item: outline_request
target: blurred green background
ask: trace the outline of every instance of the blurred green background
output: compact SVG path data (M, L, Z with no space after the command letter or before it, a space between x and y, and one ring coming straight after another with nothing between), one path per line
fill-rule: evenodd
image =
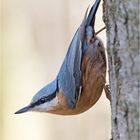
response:
M73 35L82 20L86 10L89 4L93 4L93 0L45 0L1 0L1 18L0 39L1 43L0 52L0 121L0 140L108 140L110 137L110 108L109 101L106 99L104 93L96 105L86 112L80 115L74 116L61 116L42 113L27 113L20 115L15 115L14 112L29 103L33 95L40 89L49 82L54 79L58 72L63 60ZM102 4L101 4L96 17L96 32L104 26L102 19ZM106 45L105 30L99 34L99 35Z

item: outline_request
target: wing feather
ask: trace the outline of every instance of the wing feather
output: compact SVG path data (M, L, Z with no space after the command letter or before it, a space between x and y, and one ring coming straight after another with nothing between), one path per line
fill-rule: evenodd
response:
M84 17L83 21L81 25L76 32L72 40L65 58L63 63L61 67L58 75L57 78L59 90L62 90L66 97L70 108L74 108L76 107L76 103L79 98L80 93L81 89L82 72L81 71L81 64L83 52L86 47L85 40L85 29L92 21L92 20L95 16L96 11L99 4L100 0L96 0L96 2L95 3L91 9L93 11L90 11L88 18L87 15L88 8L87 10Z

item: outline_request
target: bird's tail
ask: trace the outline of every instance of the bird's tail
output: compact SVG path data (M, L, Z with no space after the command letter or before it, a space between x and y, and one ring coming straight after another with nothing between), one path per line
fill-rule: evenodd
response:
M90 26L94 27L95 17L98 7L100 3L100 0L96 0L93 6L92 6L90 11L86 20L86 26Z
M87 10L85 14L84 18L80 27L80 31L79 31L81 36L80 37L81 40L84 40L84 36L85 36L86 29L88 26L92 27L92 32L94 37L95 35L94 25L95 21L95 17L98 7L100 3L100 0L96 0L92 7L91 8L87 17L88 9Z

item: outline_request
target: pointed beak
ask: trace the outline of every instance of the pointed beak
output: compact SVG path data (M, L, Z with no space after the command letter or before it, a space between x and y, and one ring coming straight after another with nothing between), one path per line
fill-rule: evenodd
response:
M27 106L21 109L16 112L15 113L15 114L19 114L27 112L30 110L30 106Z

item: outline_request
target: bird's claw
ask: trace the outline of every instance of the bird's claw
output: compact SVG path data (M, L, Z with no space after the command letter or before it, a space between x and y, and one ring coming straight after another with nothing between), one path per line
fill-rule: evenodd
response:
M104 89L106 96L109 100L111 103L111 97L110 86L108 84L104 86Z

